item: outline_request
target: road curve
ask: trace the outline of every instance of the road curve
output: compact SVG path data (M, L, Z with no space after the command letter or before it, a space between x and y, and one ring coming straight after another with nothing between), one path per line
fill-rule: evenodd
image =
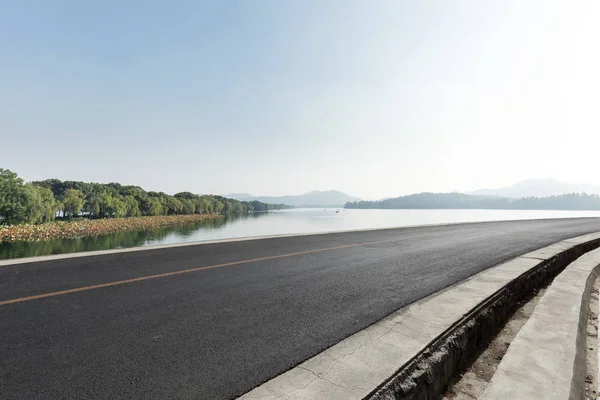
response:
M30 263L0 267L0 391L2 399L59 398L229 399L241 394L310 357L403 306L498 263L521 254L570 237L600 231L600 219L571 219L497 222L340 233L211 244Z

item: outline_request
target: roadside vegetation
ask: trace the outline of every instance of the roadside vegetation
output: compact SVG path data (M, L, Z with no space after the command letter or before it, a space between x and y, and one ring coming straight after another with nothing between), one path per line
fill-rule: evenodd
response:
M152 229L213 218L223 215L242 215L252 212L268 211L289 208L288 206L268 204L257 201L244 202L215 195L199 195L188 192L182 192L172 195L161 192L146 191L139 186L127 186L116 183L103 184L51 179L26 183L15 173L9 170L0 168L0 241L33 240L56 238L67 238L88 235L100 235L113 232L141 229Z

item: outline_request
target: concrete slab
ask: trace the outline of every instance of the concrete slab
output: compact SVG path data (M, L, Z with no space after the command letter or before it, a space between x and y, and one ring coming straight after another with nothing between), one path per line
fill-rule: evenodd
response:
M564 240L563 242L568 243L580 244L588 242L593 240L600 239L600 233L597 232L593 233L587 234Z
M587 330L587 322L588 306L592 285L598 274L600 262L600 248L582 256L571 264L556 278L540 300L531 317L512 342L493 377L481 398L485 400L512 399L579 399L584 392L585 366L585 337ZM593 238L597 235L585 235Z

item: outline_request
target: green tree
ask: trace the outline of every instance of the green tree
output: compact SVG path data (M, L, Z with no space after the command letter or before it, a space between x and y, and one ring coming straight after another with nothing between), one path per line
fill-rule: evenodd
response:
M84 196L81 190L75 189L66 189L63 201L65 215L71 216L79 214L83 207L84 203Z
M173 196L169 196L164 193L160 192L148 192L148 194L151 198L155 198L158 199L161 205L161 209L159 213L154 215L167 215L169 212L168 198Z
M113 217L122 218L120 217L125 217L127 213L127 207L125 201L119 196L115 196L117 197L113 197L113 203L112 201L113 211Z
M180 192L176 194L173 196L181 200L182 199L194 200L195 199L199 197L199 196L190 192Z
M36 223L52 221L55 217L57 211L63 211L64 216L72 216L82 211L91 218L134 216L145 215L167 215L212 213L225 214L233 213L238 214L246 213L250 210L257 211L286 208L282 205L271 205L258 202L243 202L214 195L200 195L189 192L181 192L171 196L162 192L147 192L137 186L124 186L118 183L101 184L76 181L64 181L53 179L26 184L14 172L0 168L0 224L14 224L27 222ZM563 207L568 203L575 207L595 207L591 198L582 198L558 199L547 202L554 207ZM543 199L526 200L523 206L534 207ZM596 197L593 201L598 202Z
M155 197L150 197L148 201L149 206L148 209L148 215L154 216L158 216L163 214L163 206L159 198Z
M41 211L41 222L49 222L54 221L58 207L57 203L52 192L49 188L45 187L37 186L32 185L31 187L37 191L41 204L40 203Z
M84 211L88 212L90 217L100 217L101 210L100 203L100 198L96 190L86 196L84 204Z
M152 215L151 210L151 205L150 198L147 194L147 193L142 191L138 191L133 195L136 200L138 203L138 207L141 215Z
M60 213L61 212L62 212L64 216L64 203L60 201L56 201L56 206L55 204L56 211Z
M182 212L185 214L194 214L196 209L194 202L190 199L189 199L184 198L179 200L182 204Z
M0 223L9 224L15 224L25 222L27 221L27 211L25 203L26 190L22 179L15 173L9 170L0 168Z
M219 214L221 213L224 208L224 203L223 203L218 200L214 200L212 206L214 213Z
M23 199L23 204L26 210L25 215L26 215L24 223L25 222L33 224L39 223L43 221L44 206L42 202L41 196L36 187L30 184L26 184Z
M89 211L90 217L95 216L100 216L100 214L101 210L99 201L96 197L93 202L88 203L87 209L88 213Z
M168 210L168 214L171 215L175 214L176 215L181 213L183 208L183 205L180 200L172 196L168 196L164 197L166 198L166 205Z
M129 217L136 217L141 215L140 209L139 208L139 204L135 197L131 195L128 195L124 197L125 210L125 215Z
M114 212L114 199L110 192L105 191L100 194L98 198L100 211L99 215L102 217L109 218L113 216Z
M245 212L247 210L244 205L240 202L235 202L233 205L232 209L235 214L241 214Z
M202 200L202 212L208 214L212 214L214 211L214 205L215 203L210 199L206 197L203 197ZM215 211L218 213L221 211L219 210L220 211Z

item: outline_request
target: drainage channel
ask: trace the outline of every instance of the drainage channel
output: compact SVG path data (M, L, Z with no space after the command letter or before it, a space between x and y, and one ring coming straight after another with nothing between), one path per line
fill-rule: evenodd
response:
M534 293L531 299L521 302L519 307L500 332L474 360L468 368L457 373L457 377L453 378L442 395L442 400L476 400L482 395L513 340L532 314L538 302L545 292L549 285L548 284ZM599 367L599 330L600 304L599 300L600 286L600 277L595 282L590 298L587 328L586 346L585 400L595 400L600 399L598 389L600 368Z
M465 370L458 372L458 376L453 379L442 395L442 400L465 400L477 399L484 391L513 340L532 314L534 309L538 302L545 292L548 285L534 292L533 297L529 300L520 301L519 307L496 337L492 340L482 352L477 355L473 363Z
M476 400L482 395L513 340L532 314L538 302L544 294L549 285L546 285L534 293L531 299L521 302L517 310L498 334L476 358L466 370L460 371L450 383L442 395L442 400ZM599 330L600 304L599 300L600 288L600 277L595 282L590 298L586 341L586 361L585 400L600 400L598 389L600 368L599 363Z

